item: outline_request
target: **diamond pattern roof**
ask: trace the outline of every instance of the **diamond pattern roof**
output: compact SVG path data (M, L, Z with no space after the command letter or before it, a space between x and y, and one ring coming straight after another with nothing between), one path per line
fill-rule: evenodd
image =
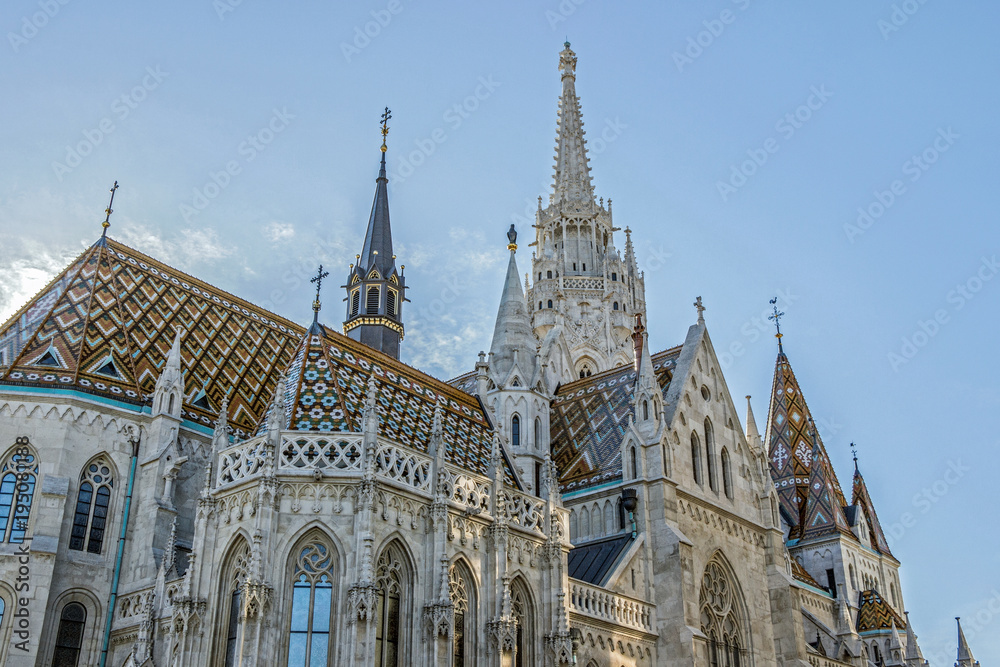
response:
M877 630L886 630L891 629L892 624L901 629L906 627L905 621L901 617L877 591L869 590L859 593L859 606L857 626L857 632L863 632Z
M561 482L564 492L574 491L622 479L621 444L632 408L636 371L631 364L561 386L553 399L550 414L552 455L561 475ZM681 347L676 347L652 356L653 368L664 395L668 389Z

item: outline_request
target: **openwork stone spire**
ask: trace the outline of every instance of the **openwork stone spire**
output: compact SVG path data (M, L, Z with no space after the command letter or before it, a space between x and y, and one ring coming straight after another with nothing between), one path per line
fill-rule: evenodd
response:
M576 202L594 203L594 194L586 148L580 104L575 88L576 53L571 50L569 42L565 42L565 48L560 54L559 68L562 75L562 92L559 104L559 114L556 145L554 184L552 203L556 204Z

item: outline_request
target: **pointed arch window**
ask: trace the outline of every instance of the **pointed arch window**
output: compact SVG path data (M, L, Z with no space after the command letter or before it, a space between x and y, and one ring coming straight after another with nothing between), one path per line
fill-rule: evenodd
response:
M294 553L295 563L293 576L291 618L289 633L288 656L288 667L302 667L328 664L331 646L331 622L333 606L333 588L335 557L333 549L322 541L314 539Z
M249 574L251 553L249 545L246 541L241 539L239 545L232 550L233 555L229 567L229 575L224 581L224 586L222 591L225 617L220 627L226 627L225 660L225 667L233 667L238 664L242 631L241 613L242 609L243 589Z
M547 301L547 307L548 309L552 309L553 307L553 302L551 299Z
M476 653L475 648L476 634L474 612L476 608L474 597L473 579L467 569L459 563L451 567L449 571L449 593L454 609L453 662L454 667L463 667L474 662Z
M718 487L717 476L715 466L715 453L714 430L710 419L706 417L704 424L706 453L707 475L709 485L712 491L718 492Z
M357 316L359 314L360 306L360 300L361 292L360 288L352 291L351 298L351 317Z
M637 479L638 477L637 456L636 449L633 445L630 449L630 457L631 475L633 479Z
M691 453L693 480L699 485L703 485L702 474L701 448L697 434L692 430L691 437Z
M542 426L540 417L536 417L534 421L534 444L536 450L540 450L542 446Z
M13 447L0 465L0 543L22 543L26 534L37 480L38 470L37 456L26 437L19 437Z
M373 314L378 314L380 297L380 290L378 286L372 286L368 288L366 298L366 314L372 315Z
M750 667L752 663L752 655L749 649L749 632L745 602L737 581L728 568L721 563L718 558L713 558L706 567L702 580L700 596L701 616L701 630L709 640L710 664L717 667Z
M70 602L63 607L57 631L52 667L75 667L78 663L82 647L87 615L85 607L77 602Z
M644 400L643 403L643 419L645 420L649 420L649 405L648 400Z
M613 301L613 309L614 311L618 311L619 309L619 304L616 300L614 303Z
M520 447L520 419L518 414L514 414L511 419L511 442L513 447Z
M730 457L727 448L724 447L721 452L721 461L724 493L727 498L734 499Z
M379 559L376 572L376 583L377 591L375 617L376 627L375 667L400 667L399 647L401 638L400 625L404 576L402 560L395 547L391 546L384 551Z
M397 314L397 291L390 289L387 294L387 314L391 317L395 318Z
M512 614L517 621L516 640L516 649L514 667L527 667L535 664L533 651L534 612L530 596L525 583L519 577L511 586Z
M542 310L543 308L543 302L541 301L539 301L538 306L538 310Z
M81 474L73 526L69 546L70 550L85 551L89 553L101 554L114 479L110 463L101 456L87 465Z

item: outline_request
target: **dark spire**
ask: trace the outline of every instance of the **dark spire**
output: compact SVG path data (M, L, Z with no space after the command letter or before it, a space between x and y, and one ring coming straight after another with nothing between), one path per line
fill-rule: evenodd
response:
M404 267L397 271L392 246L387 189L386 162L388 123L391 113L387 106L381 117L382 153L374 200L368 224L362 253L357 256L357 264L350 267L347 285L347 319L344 324L344 333L350 337L398 359L400 342L403 337L401 310L405 297L405 280L401 271Z
M392 116L387 106L382 116L382 130L383 142L380 149L382 153L379 173L376 182L376 189L361 256L358 261L358 271L368 274L374 265L382 276L390 274L394 266L387 188L386 161L386 140L389 129L387 122Z
M113 212L112 206L115 193L119 186L116 180L110 190L111 195L108 207L106 209L106 219L102 223L102 237L101 235L102 242L106 237L107 230L110 226L110 216Z

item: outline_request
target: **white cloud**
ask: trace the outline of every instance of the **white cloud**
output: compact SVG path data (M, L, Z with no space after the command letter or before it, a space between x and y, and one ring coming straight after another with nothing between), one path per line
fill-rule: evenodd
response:
M265 238L272 243L276 243L282 241L287 241L293 238L296 232L294 224L276 221L272 221L265 226L263 232Z

